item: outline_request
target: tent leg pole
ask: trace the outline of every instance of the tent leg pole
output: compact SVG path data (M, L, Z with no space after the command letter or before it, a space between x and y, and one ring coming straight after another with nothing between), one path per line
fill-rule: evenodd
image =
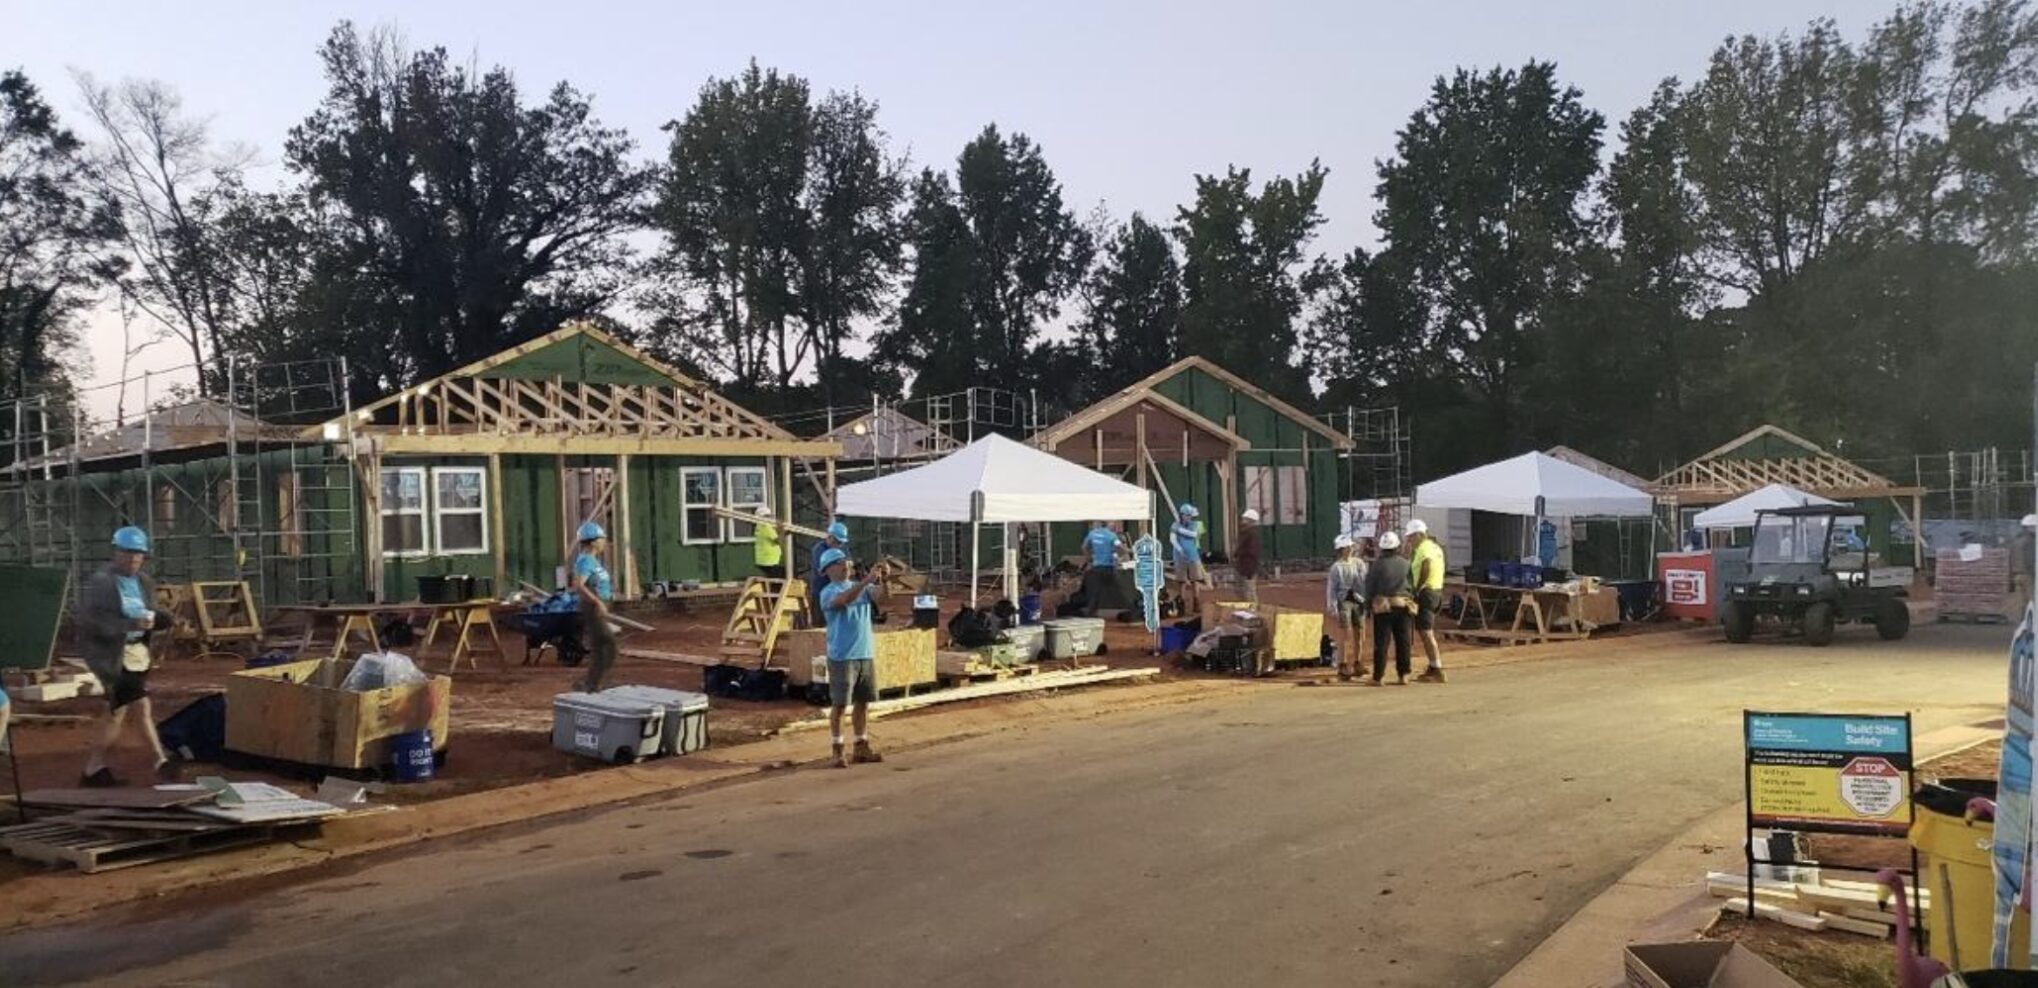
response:
M971 521L971 545L970 568L966 577L968 606L973 609L977 603L977 577L980 567L980 526L978 522Z
M1002 525L1003 582L1005 599L1016 602L1018 596L1017 587L1018 583L1017 560L1016 552L1012 544L1013 528L1011 523L1007 522Z

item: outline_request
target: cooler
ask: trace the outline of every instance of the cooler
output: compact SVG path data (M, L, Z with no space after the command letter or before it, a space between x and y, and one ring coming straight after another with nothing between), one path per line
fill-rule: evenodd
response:
M1105 626L1105 620L1098 618L1071 618L1044 622L1046 648L1051 658L1059 659L1074 659L1097 654L1102 649Z
M1047 629L1043 624L1023 624L1005 631L1006 639L1016 647L1019 656L1018 661L1024 663L1036 661L1046 646Z
M1658 576L1662 589L1662 612L1672 619L1712 622L1718 620L1718 603L1721 592L1716 580L1713 554L1709 551L1679 551L1657 553Z
M707 694L639 685L623 685L602 691L601 696L611 696L656 705L663 710L662 754L680 755L703 749L708 746L707 722L710 700Z
M555 695L553 745L557 750L614 763L632 763L657 753L663 745L664 713L662 706L642 700L578 692Z

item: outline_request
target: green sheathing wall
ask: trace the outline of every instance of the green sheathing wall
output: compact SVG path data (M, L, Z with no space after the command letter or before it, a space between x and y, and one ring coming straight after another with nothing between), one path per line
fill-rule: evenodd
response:
M1321 435L1256 398L1193 366L1153 386L1155 391L1221 426L1231 421L1233 429L1254 448L1238 455L1239 466L1303 466L1306 470L1307 503L1303 525L1262 524L1263 555L1270 560L1329 557L1329 546L1337 531L1338 472L1336 454ZM1222 517L1222 493L1212 472L1207 486L1196 488L1193 496L1174 489L1177 477L1162 471L1177 499L1191 499L1202 509L1210 530L1209 547L1230 545L1232 519ZM1238 508L1244 507L1244 477L1234 478ZM1303 452L1306 435L1308 452Z
M774 505L778 496L778 474L775 461L753 457L634 457L631 466L632 538L640 582L690 580L707 582L745 579L755 573L752 542L686 545L683 538L681 470L686 467L767 466ZM802 551L805 540L795 539L794 551Z
M664 385L673 383L672 378L657 369L614 347L588 336L574 335L513 359L476 375L485 378L549 379L557 377L569 382L600 384Z
M558 567L566 562L567 548L561 532L560 478L554 457L505 455L500 458L502 479L501 502L503 506L502 526L506 574L511 590L521 580L543 588L556 587ZM594 458L574 457L570 463Z

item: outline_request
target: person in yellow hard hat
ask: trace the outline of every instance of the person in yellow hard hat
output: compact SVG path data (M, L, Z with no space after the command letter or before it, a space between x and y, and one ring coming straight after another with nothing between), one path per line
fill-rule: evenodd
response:
M140 529L129 525L113 533L111 561L92 575L81 596L78 627L85 663L101 684L111 708L84 766L81 784L92 788L120 785L107 764L107 755L123 731L131 712L155 759L157 779L176 782L177 771L158 736L146 685L151 662L146 636L156 625L154 584L142 570L150 554L148 536Z

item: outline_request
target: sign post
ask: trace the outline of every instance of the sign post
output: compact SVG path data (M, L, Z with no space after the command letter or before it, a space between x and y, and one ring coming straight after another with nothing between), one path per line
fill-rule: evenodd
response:
M1149 533L1138 537L1133 546L1135 586L1141 594L1145 628L1151 634L1157 634L1159 627L1159 599L1163 584L1163 573L1160 541Z
M1744 836L1750 916L1754 911L1756 864L1752 836L1755 828L1906 838L1915 818L1910 794L1913 760L1911 720L1908 714L1897 716L1744 711L1745 781L1747 804ZM1847 869L1846 863L1820 862L1826 866Z

